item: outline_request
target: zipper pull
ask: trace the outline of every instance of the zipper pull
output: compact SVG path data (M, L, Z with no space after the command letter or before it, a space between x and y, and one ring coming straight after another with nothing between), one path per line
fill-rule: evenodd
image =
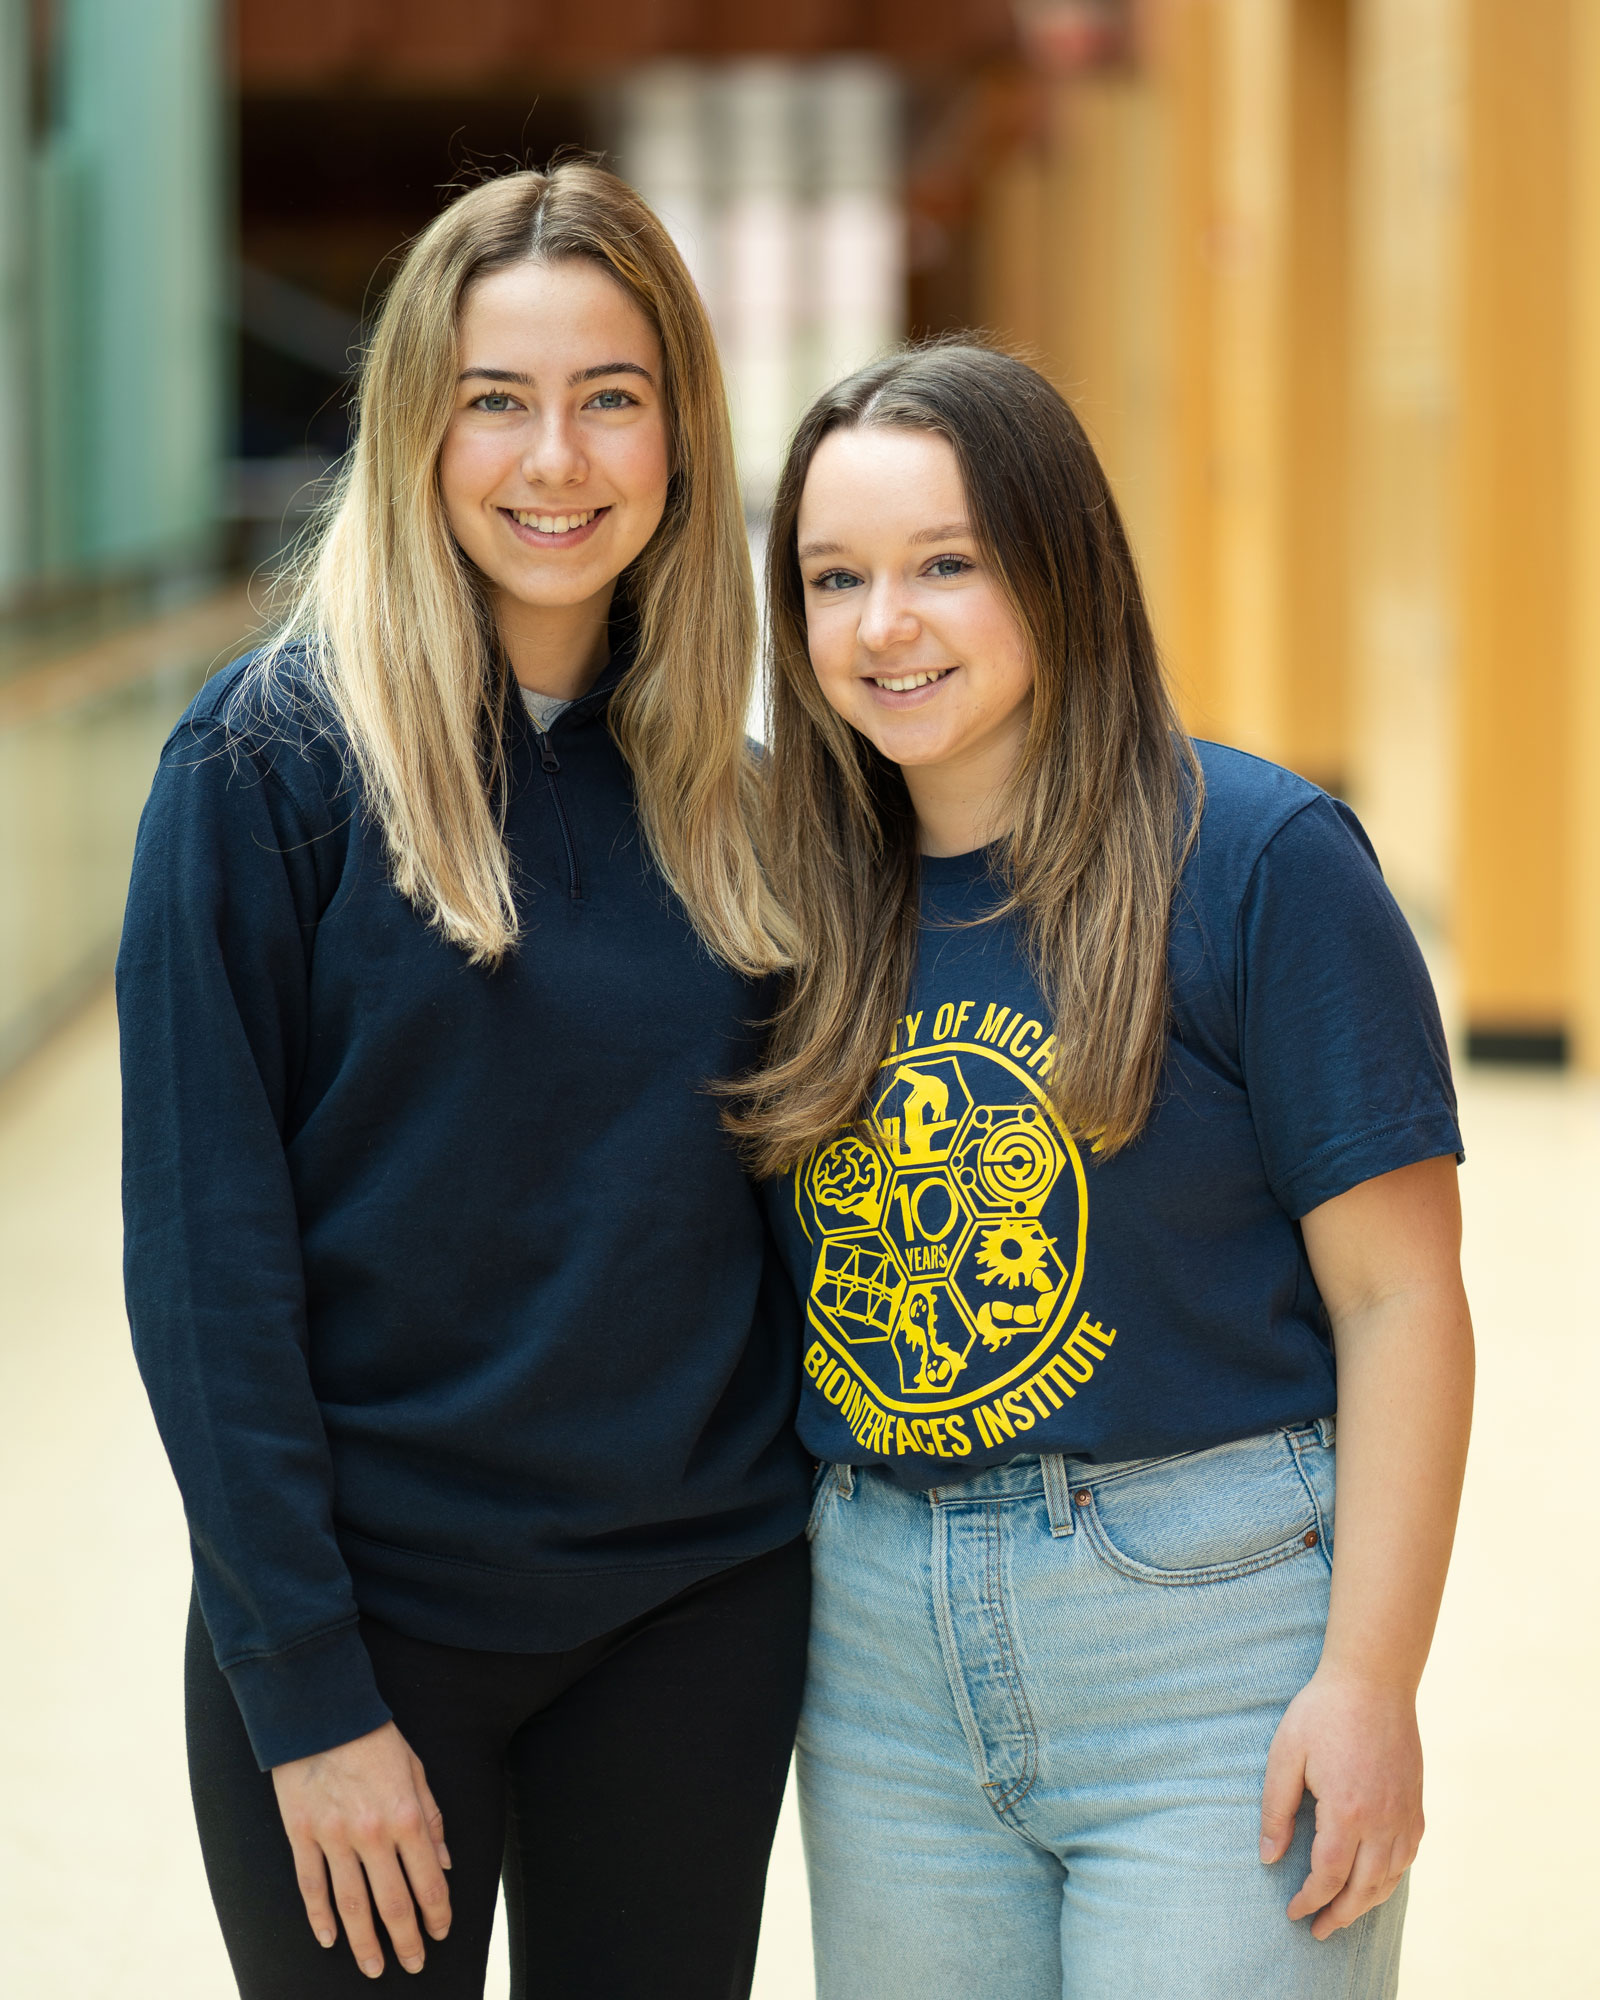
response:
M544 732L538 732L540 751L541 768L547 773L558 773L561 768L552 748L548 735Z

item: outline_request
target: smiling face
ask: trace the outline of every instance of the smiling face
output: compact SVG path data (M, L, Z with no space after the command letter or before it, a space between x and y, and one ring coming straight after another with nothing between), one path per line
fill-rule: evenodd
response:
M459 377L455 407L438 460L440 491L450 528L462 549L487 579L502 627L527 623L527 614L589 611L603 621L615 580L648 543L665 511L671 460L660 342L654 328L618 282L587 259L524 263L489 272L468 290L459 316Z
M798 558L803 581L809 654L819 685L830 704L904 772L928 853L958 853L994 837L993 806L1016 765L1029 724L1034 674L1027 638L973 534L958 464L949 442L927 431L867 426L831 432L818 446L808 470L798 515Z

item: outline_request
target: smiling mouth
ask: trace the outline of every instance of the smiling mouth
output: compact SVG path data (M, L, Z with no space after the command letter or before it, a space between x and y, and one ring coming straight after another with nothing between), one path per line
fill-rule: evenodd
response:
M554 513L545 511L504 508L499 510L507 519L526 534L538 537L541 542L571 541L581 536L610 511L608 507Z
M884 691L900 693L912 691L937 682L948 676L955 668L945 668L892 677L871 677L873 684Z

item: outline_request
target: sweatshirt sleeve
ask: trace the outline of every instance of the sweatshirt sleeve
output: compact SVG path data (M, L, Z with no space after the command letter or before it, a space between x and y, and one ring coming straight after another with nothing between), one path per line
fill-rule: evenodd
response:
M332 1463L310 1373L304 1278L285 1136L308 1027L308 967L320 902L315 833L273 763L253 757L212 720L182 724L165 750L140 827L117 975L124 1097L125 1284L136 1358L187 1510L201 1609L262 1769L359 1737L388 1719L358 1627L352 1582L334 1534Z

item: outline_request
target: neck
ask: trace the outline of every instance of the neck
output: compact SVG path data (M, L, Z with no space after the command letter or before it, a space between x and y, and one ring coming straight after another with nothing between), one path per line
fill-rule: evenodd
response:
M906 765L901 767L917 822L917 839L920 852L932 858L969 853L1003 836L1010 828L1004 808L1004 789L1015 762L1015 745L997 746L1001 752L953 760L935 765Z
M497 594L494 605L498 634L518 684L533 692L565 700L576 699L590 689L608 661L608 623L613 587L609 586L595 597L575 605L550 607L529 605L502 592Z

